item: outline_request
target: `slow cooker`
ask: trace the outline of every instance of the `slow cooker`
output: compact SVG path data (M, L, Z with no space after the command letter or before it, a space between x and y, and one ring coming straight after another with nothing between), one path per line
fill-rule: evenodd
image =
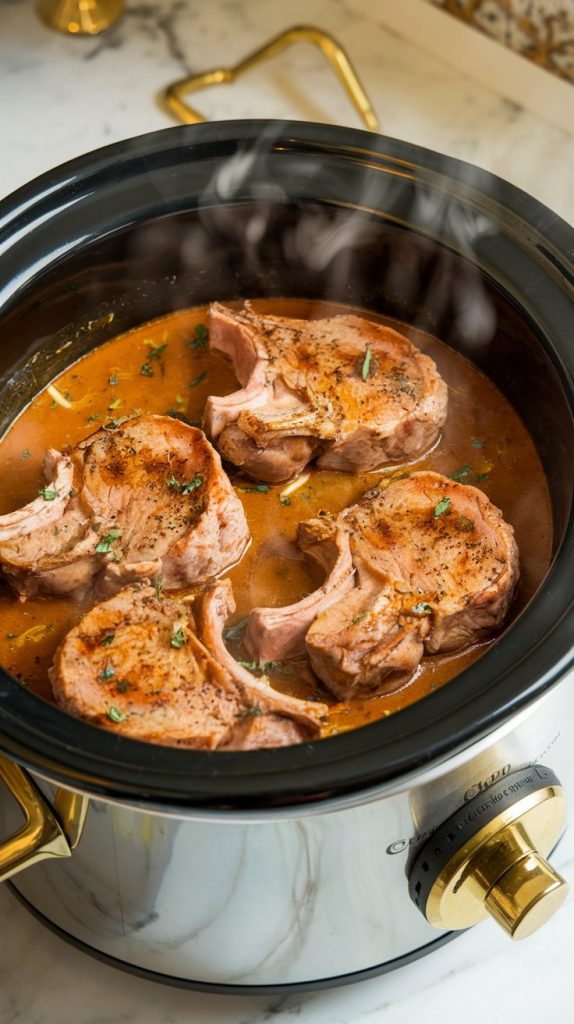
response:
M525 193L480 169L407 143L345 128L290 122L236 121L172 128L96 151L44 175L0 203L0 316L1 428L5 431L29 400L70 362L109 338L152 317L195 304L259 296L296 296L353 304L429 330L485 370L519 412L533 437L545 469L553 508L554 552L549 572L528 606L486 654L449 684L391 717L334 737L287 748L231 753L181 750L135 742L73 719L0 671L0 874L34 913L64 938L110 963L158 980L220 991L278 991L355 981L421 956L491 913L513 937L524 937L549 917L565 896L566 883L547 859L566 825L566 793L574 787L573 611L574 349L571 340L574 231Z

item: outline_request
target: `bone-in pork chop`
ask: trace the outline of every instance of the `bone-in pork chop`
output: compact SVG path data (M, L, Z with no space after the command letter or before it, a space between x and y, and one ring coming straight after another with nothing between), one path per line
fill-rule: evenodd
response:
M325 706L283 696L262 679L255 679L231 658L220 658L218 649L210 652L201 637L189 604L160 594L148 585L134 584L92 609L59 645L50 675L54 693L59 705L71 714L131 738L171 746L210 749L251 749L257 747L289 745L317 737ZM214 583L199 600L203 639L213 630L215 640L220 639L222 621L234 607L229 581Z
M347 471L369 470L387 462L412 459L433 444L446 417L447 389L433 361L395 330L355 315L343 315L311 321L256 314L247 302L240 312L215 303L210 308L210 346L229 355L242 389L225 397L210 397L206 403L204 426L223 457L257 479L278 483L301 471L313 457L320 468Z
M393 688L416 668L424 653L460 650L495 633L506 617L519 575L518 552L512 528L482 491L432 472L415 472L338 514L301 523L298 538L301 548L317 560L321 552L323 563L333 567L323 586L321 599L313 605L312 596L286 609L257 609L252 611L245 643L254 655L268 660L283 657L286 649L294 654L306 647L314 670L332 692L342 699L357 693ZM351 560L354 571L354 586L350 590L347 576L337 575L337 568Z
M149 415L128 420L116 428L99 430L65 454L49 450L46 460L47 482L37 498L23 509L0 518L0 564L9 582L23 597L42 593L84 593L95 579L99 595L112 594L131 581L160 576L164 589L192 586L222 571L240 557L249 536L243 508L222 468L219 456L201 431L170 417Z

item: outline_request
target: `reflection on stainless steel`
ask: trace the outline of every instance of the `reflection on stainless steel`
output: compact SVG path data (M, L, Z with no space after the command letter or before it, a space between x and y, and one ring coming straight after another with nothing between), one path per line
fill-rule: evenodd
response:
M435 827L496 772L541 760L555 771L567 788L574 786L574 759L571 748L560 736L560 723L574 712L571 690L564 684L488 739L395 790L370 792L317 804L257 812L148 811L93 798L81 841L71 860L41 864L14 879L16 888L41 913L74 938L121 961L174 978L233 985L289 984L360 971L398 958L432 942L440 933L428 924L410 901L406 874L418 837ZM41 789L52 799L56 787L40 780ZM2 804L1 829L5 830L5 808Z

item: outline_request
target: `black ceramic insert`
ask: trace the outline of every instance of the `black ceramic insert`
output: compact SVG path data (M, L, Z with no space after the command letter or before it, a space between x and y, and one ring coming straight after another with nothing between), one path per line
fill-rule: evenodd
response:
M574 660L572 493L574 489L573 348L571 341L574 231L537 201L482 170L405 143L350 129L299 123L235 121L169 129L96 151L43 176L0 204L0 430L4 430L35 393L69 363L104 340L147 319L209 300L281 295L349 303L389 315L432 332L482 367L514 404L530 430L544 462L553 503L556 554L549 575L534 600L496 645L448 686L390 718L337 737L291 748L235 753L182 751L128 740L69 717L28 692L7 674L0 671L0 748L31 766L90 790L139 800L220 807L267 806L323 797L393 780L459 749L483 735L558 681Z

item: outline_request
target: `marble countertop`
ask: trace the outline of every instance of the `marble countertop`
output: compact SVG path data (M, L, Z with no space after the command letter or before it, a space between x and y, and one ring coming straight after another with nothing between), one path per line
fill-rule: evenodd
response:
M572 134L491 90L487 82L471 79L416 43L416 26L404 36L385 26L383 9L362 0L291 0L287 16L282 5L262 0L162 0L154 3L128 2L125 19L107 36L93 39L63 38L45 29L35 17L32 0L0 0L0 197L54 165L99 146L170 124L153 97L168 81L219 63L230 64L286 25L305 22L323 27L345 42L371 96L385 132L476 163L519 185L566 218L574 221L574 123ZM280 1024L298 1018L310 1024L408 1024L417 1016L433 1022L443 1015L463 1013L465 1024L483 1024L484 1018L527 1022L573 1019L574 996L568 983L574 932L574 898L548 927L522 944L512 944L490 921L418 963L386 976L342 989L287 998L216 997L166 988L118 972L83 956L46 931L17 903L8 889L0 890L0 1019L3 1024L182 1024L191 1020L207 1024L260 1024L272 1020ZM354 114L317 52L301 45L231 89L215 90L196 101L211 117L274 116L357 124ZM557 861L566 876L574 877L574 839L571 834L562 844Z

